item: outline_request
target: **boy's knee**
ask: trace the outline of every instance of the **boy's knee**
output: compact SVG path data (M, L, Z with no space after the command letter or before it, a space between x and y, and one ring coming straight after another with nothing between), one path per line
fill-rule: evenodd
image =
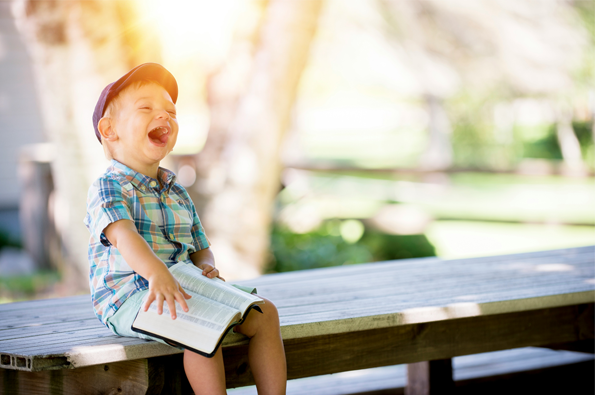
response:
M263 298L261 298L265 300L265 304L259 306L263 312L263 315L268 319L274 319L278 321L278 312L277 308L274 303L267 299Z
M262 330L274 329L278 330L279 326L279 318L278 311L275 305L267 299L261 298L265 300L265 303L259 306L263 313L255 312L250 312L245 322L234 329L237 332L243 334L251 338L257 333Z

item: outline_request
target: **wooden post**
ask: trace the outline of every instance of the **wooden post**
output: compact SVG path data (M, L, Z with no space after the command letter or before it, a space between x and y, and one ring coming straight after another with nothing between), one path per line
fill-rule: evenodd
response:
M406 395L425 395L450 394L454 389L454 383L452 373L452 359L444 359L407 364L407 384L405 392Z

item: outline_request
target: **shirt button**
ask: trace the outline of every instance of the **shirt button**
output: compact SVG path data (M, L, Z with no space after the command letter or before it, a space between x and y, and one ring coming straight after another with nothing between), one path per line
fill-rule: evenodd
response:
M157 185L156 182L157 181L150 181L150 185L151 187L155 187Z

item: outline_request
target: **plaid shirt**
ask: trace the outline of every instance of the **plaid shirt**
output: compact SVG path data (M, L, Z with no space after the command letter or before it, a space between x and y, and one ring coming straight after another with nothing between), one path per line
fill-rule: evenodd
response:
M91 234L89 242L88 257L90 265L90 285L95 314L104 325L107 318L111 317L128 297L141 290L148 289L148 281L135 272L126 262L118 250L108 241L103 232L108 225L121 219L133 220L138 231L159 258L169 267L181 261L189 261L189 254L208 247L209 243L188 193L183 187L175 182L175 174L167 169L159 168L158 175L163 186L161 189L158 181L135 171L113 159L111 164L103 175L96 180L89 189L87 201L87 213L84 221Z

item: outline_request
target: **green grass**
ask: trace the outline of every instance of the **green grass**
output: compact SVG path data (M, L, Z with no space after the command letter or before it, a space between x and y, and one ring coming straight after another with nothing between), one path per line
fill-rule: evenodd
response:
M50 291L53 286L60 281L61 277L57 271L38 271L31 274L0 277L0 303L6 303L24 300L37 299L41 293Z

